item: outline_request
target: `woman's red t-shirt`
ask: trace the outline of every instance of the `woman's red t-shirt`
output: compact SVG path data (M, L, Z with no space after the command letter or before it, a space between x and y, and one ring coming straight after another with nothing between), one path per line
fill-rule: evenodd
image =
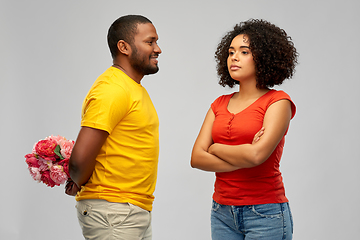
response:
M289 201L285 195L285 191L279 166L285 140L286 132L283 137L271 155L265 162L258 166L251 168L240 169L232 172L216 173L215 190L213 198L217 203L225 205L251 205L273 203L281 203ZM245 109L237 114L230 113L227 108L230 98L235 94L223 95L216 99L211 105L212 110L215 115L212 131L212 136L214 143L218 143L230 145L251 144L256 133L261 129L266 111L270 105L279 100L286 99L291 102L292 110L292 118L294 117L296 109L288 94L282 91L270 90Z

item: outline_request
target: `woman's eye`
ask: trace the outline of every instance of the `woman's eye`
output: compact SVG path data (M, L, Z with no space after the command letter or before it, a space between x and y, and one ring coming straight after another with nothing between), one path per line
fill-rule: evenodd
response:
M243 51L243 52L241 53L245 55L249 53L247 51Z

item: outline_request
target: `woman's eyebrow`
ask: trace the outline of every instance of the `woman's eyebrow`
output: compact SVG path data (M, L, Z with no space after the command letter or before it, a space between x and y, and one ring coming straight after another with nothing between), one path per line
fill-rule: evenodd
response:
M240 50L242 48L246 48L250 49L250 47L248 46L240 46ZM229 49L236 49L232 46L230 46Z

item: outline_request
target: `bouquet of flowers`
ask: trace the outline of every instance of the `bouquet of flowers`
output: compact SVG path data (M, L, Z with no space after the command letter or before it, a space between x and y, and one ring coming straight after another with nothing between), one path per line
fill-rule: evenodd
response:
M42 182L50 187L59 186L64 183L70 178L69 171L69 159L74 145L74 141L67 139L61 136L50 136L35 143L33 148L32 153L25 155L26 161L31 176L34 180L38 182Z

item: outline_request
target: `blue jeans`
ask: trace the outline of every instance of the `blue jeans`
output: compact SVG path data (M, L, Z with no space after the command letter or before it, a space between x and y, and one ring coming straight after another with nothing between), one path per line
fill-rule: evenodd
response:
M213 200L211 216L211 234L213 240L273 240L292 240L293 224L291 212L288 203L265 204L259 205L238 206L220 205Z

